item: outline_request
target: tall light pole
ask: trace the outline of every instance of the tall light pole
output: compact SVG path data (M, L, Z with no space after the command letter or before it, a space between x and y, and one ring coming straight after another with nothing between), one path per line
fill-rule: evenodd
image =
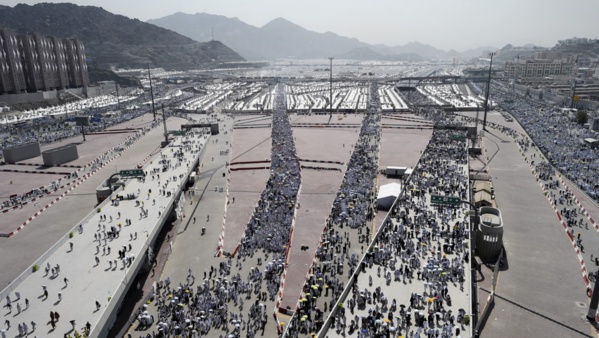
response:
M151 99L152 107L153 117L154 123L156 120L156 113L154 103L153 89L151 75L150 66L150 62L148 59L148 74L150 85Z
M577 100L576 93L576 78L573 79L572 89L572 93L571 97L570 108L573 109Z
M162 107L163 123L164 128L164 132L165 142L164 140L165 146L168 144L168 132L167 128L166 119L164 108L164 104L162 104L161 107Z
M330 98L329 96L330 102L330 108L329 113L330 111L330 117L332 117L333 110L332 91L332 78L333 80L332 73L332 63L334 58L333 57L329 57L330 63Z
M493 52L489 53L490 59L490 63L488 75L487 88L485 99L485 107L483 121L483 130L486 130L486 124L488 108L488 102L490 90L491 77L492 67L493 56L497 53Z
M476 102L477 109L476 112L476 116L475 125L477 129L477 134L478 132L479 116L479 111L480 109L479 102Z

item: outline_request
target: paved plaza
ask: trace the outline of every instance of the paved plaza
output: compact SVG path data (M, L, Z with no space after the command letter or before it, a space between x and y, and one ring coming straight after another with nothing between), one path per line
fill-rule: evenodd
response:
M500 272L494 305L483 327L481 337L591 337L596 335L586 320L588 276L596 267L593 248L599 247L598 227L593 220L599 206L551 168L517 122L506 120L505 114L490 111L488 131L480 138L484 156L468 159L467 143L454 139L456 131L433 130L431 120L446 121L429 110L381 114L286 114L278 102L273 115L191 115L167 120L169 129L177 129L189 120L204 122L219 119L219 135L208 136L204 130L159 150L162 128L145 115L122 126L133 131L114 135L89 135L79 146L84 155L70 167L40 168L41 157L3 168L14 171L31 170L35 173L1 172L3 195L54 183L54 192L3 213L0 230L12 237L0 239L0 286L16 282L2 293L3 319L11 323L6 336L18 336L17 324L27 323L33 335L53 337L81 331L89 321L93 336L105 336L104 322L111 322L134 274L145 266L145 253L172 204L178 203L175 236L165 241L164 268L151 276L150 301L133 312L136 318L125 334L135 337L166 333L201 337L222 336L308 337L321 332L322 337L473 337L472 279L468 206L449 208L431 204L431 194L450 195L466 200L471 188L467 170L486 169L490 175L505 227L503 240L508 263ZM136 199L109 201L95 208L95 188L112 173L140 166L148 173L144 180L130 179L121 196L133 195ZM402 194L389 212L374 208L377 190L386 183L402 183ZM486 303L491 275L484 269L477 275L479 315ZM381 172L386 166L404 166L415 170L409 181L388 177ZM196 159L199 163L197 176L191 187L183 186ZM476 113L468 112L461 121L471 122ZM60 320L50 319L50 311L60 313ZM183 200L173 199L184 188ZM34 261L40 270L30 273Z
M4 319L16 323L38 321L40 325L39 330L46 336L62 336L77 330L81 333L86 323L90 323L92 336L102 335L104 324L113 318L115 309L122 300L128 284L145 260L145 252L159 231L159 227L168 215L164 210L169 210L185 181L200 150L210 137L205 133L190 134L173 142L154 157L148 166L142 168L148 175L143 179L130 179L123 190L117 192L123 199L110 199L101 204L81 221L66 238L60 241L44 255L44 259L37 261L38 271L22 277L20 283L11 288L11 293L2 295L12 301L13 309L4 314ZM58 312L63 319L51 322L51 327L47 327L44 319L51 311Z

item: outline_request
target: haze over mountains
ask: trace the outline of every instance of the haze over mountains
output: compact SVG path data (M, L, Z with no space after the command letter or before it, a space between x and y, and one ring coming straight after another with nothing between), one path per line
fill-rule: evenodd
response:
M451 50L445 51L417 42L412 42L402 46L371 45L352 38L344 37L331 32L321 33L310 31L283 18L274 19L262 27L256 27L248 24L236 18L228 18L223 16L203 13L187 14L179 12L159 19L147 20L152 24L172 30L197 41L210 41L214 33L214 39L221 41L245 58L253 60L270 60L280 58L297 58L301 59L324 58L331 56L341 58L371 60L418 60L424 58L464 58L479 57L484 50L497 50L493 47L483 47L460 52Z
M18 4L14 7L0 6L0 27L10 29L19 33L35 33L66 38L76 37L83 41L86 48L86 55L92 62L110 66L139 68L146 67L149 59L153 66L169 69L193 69L227 61L241 61L243 58L219 41L198 42L170 30L120 15L113 14L99 7L87 6L79 6L67 3L40 3L35 5Z

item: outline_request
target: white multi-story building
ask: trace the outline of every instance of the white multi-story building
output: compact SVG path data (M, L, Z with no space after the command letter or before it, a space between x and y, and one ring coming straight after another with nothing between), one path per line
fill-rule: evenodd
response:
M551 76L570 76L574 74L575 64L561 60L521 60L509 62L506 62L505 67L505 74L507 78L519 78L523 79L540 78Z

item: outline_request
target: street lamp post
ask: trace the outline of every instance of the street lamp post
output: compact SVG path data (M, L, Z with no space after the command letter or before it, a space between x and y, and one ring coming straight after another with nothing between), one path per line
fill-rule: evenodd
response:
M332 116L333 110L332 91L332 78L333 80L332 73L332 63L334 58L333 57L329 57L330 63L330 97L329 95L330 103L330 108L329 110L331 118Z
M152 107L153 117L154 123L156 120L156 114L154 102L153 89L151 76L150 65L150 61L148 61L148 74L150 86L151 99Z
M165 147L168 143L168 133L166 121L166 117L164 108L164 104L162 104L161 107L162 108L163 122L165 142Z
M483 125L483 130L486 130L486 124L488 108L488 102L490 90L491 78L492 66L493 56L497 53L493 52L489 54L490 58L490 62L488 75L487 88L485 99L485 105Z
M570 107L571 109L574 108L576 100L576 79L573 79L572 90L572 94L571 98Z
M478 131L479 119L479 115L480 107L479 102L476 102L477 109L476 112L476 119L475 121L476 133L478 137Z

